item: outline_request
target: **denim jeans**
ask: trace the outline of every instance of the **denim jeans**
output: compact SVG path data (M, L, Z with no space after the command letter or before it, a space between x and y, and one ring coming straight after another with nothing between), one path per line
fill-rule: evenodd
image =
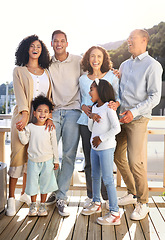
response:
M92 175L92 179L93 197L93 201L96 202L100 202L100 198L101 180L101 176L102 174L103 181L106 187L108 195L109 203L109 210L112 211L118 212L119 208L117 203L117 199L116 188L114 182L113 172L114 152L115 148L109 148L111 149L102 150L98 151L91 149L91 157Z
M85 167L84 169L86 178L87 196L90 198L92 198L92 186L91 169L91 162L90 157L91 147L90 140L91 136L91 132L89 131L88 126L82 125L80 125L80 135L82 139L82 145L85 158ZM104 200L108 200L108 197L105 185L104 184L102 179L101 182L101 193L102 197Z
M53 117L53 121L55 125L56 129L57 142L60 142L59 141L62 136L62 147L63 151L62 156L62 161L61 168L58 173L57 177L57 181L59 189L56 191L56 195L57 199L60 199L67 200L66 193L69 189L70 183L71 178L73 173L75 161L80 134L79 131L79 125L77 124L77 120L79 119L81 112L78 110L55 110L52 115Z

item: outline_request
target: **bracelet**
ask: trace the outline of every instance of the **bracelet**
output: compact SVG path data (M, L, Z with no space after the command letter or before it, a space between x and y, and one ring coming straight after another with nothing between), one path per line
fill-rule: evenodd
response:
M50 119L52 121L54 120L51 118L47 118Z

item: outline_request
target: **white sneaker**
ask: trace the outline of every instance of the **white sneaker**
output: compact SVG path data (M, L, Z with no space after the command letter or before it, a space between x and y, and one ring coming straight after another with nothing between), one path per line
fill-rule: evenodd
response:
M92 198L87 197L85 200L83 207L84 208L88 208L92 202Z
M48 212L47 212L45 203L40 203L38 214L38 216L47 216L48 214Z
M134 213L132 213L130 218L133 220L139 220L144 219L149 212L149 209L148 204L137 203L137 204L133 212Z
M11 197L13 198L8 198L7 205L6 215L9 216L14 216L16 214L15 199L16 198Z
M130 194L127 194L127 195L118 199L118 205L123 206L130 204L136 204L137 203L137 199L134 195Z
M109 200L106 200L105 202L106 208L109 212Z
M117 211L117 213L115 212L109 212L109 213L102 217L98 217L96 220L98 224L103 225L119 225L121 224L120 215Z
M30 197L25 193L21 195L20 194L20 198L19 201L24 202L29 206L31 202Z
M30 202L30 206L28 216L37 216L38 214L37 206L36 202L32 202L31 204Z
M81 213L81 214L86 215L91 215L92 214L101 212L101 202L92 202L88 208L84 208Z
M66 202L64 200L60 199L59 198L56 202L56 206L58 209L59 214L64 217L68 217L70 214L70 213L67 208Z

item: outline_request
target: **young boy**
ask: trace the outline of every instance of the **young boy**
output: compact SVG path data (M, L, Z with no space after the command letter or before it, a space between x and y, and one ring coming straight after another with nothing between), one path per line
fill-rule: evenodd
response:
M33 114L36 119L36 124L30 123L23 129L19 132L19 138L22 144L26 144L29 143L28 148L28 154L27 175L27 179L25 192L31 196L31 202L29 211L28 216L45 216L48 214L45 206L45 202L47 197L47 193L54 191L58 189L54 171L55 170L59 168L58 150L56 137L56 133L55 129L51 130L45 129L45 124L46 120L50 117L50 114L53 109L53 105L49 99L41 95L37 96L32 102L34 110ZM41 202L38 210L37 211L36 200L38 192L38 188L40 188Z

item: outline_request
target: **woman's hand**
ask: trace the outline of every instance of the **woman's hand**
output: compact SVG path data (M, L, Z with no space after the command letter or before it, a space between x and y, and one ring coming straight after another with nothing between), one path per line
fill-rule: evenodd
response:
M82 109L87 116L89 116L89 115L91 112L92 106L88 106L84 104L82 105Z
M118 102L111 101L108 103L108 107L114 110L115 112L117 109L120 105L121 104L117 101Z
M50 130L55 129L55 125L54 125L52 120L48 118L45 123L46 127L45 128L46 131L47 127L49 131L52 131Z
M95 148L97 148L100 144L102 142L99 136L97 136L93 138L92 143Z
M54 163L54 170L57 170L59 167L59 163Z
M22 116L20 120L16 123L16 127L19 131L23 131L23 130L27 124L28 120L28 112L27 111L23 111L22 114Z
M89 118L93 119L93 121L95 121L99 123L101 118L100 115L99 115L95 113L91 113L90 115L89 113Z

